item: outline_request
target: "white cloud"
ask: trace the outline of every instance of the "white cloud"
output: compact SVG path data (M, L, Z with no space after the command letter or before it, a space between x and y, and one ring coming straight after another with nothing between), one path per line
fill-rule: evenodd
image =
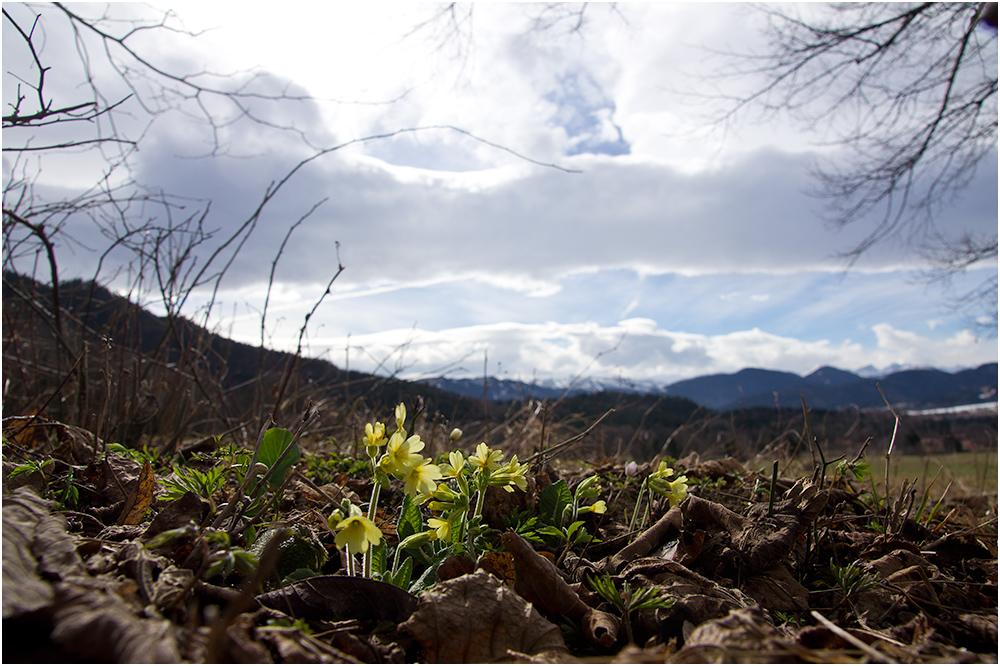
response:
M886 323L881 323L872 327L877 339L877 349L872 352L872 356L880 359L882 367L895 363L906 365L952 368L969 366L969 352L977 348L992 349L995 355L997 346L995 340L981 340L969 330L961 330L943 339L933 339L922 336L913 331L899 330ZM872 363L878 367L880 363Z
M863 223L836 233L817 222L822 203L806 195L817 147L787 125L748 127L738 135L691 135L690 100L676 94L706 72L698 46L740 46L753 36L743 7L711 4L621 6L629 22L621 22L606 6L593 6L594 29L582 36L523 35L530 5L479 5L468 58L451 58L447 49L428 59L425 41L400 38L430 7L401 4L370 12L363 3L331 3L311 10L309 22L296 12L248 12L223 2L176 6L198 26L223 25L190 50L162 49L179 67L204 60L220 71L260 63L276 74L262 84L273 90L289 82L327 99L255 109L269 119L292 123L320 145L421 125L453 124L529 157L582 171L574 174L534 165L459 132L436 129L348 147L303 167L268 204L224 281L215 323L249 342L258 342L265 281L287 232L317 201L327 199L291 236L276 269L265 342L285 349L293 344L304 314L318 299L341 259L346 268L308 330L310 349L341 358L349 333L361 367L384 357L418 375L486 354L507 373L565 378L580 373L662 381L756 365L806 372L823 363L851 369L873 364L973 365L996 358L996 346L969 339L954 315L935 311L922 289L906 282L900 272L921 262L887 245L864 256L849 277L836 277L845 264L835 256L867 234ZM290 135L244 120L219 128L223 139L241 159L178 160L205 150L208 131L177 115L161 118L135 157L135 174L146 184L213 204L206 224L217 236L201 248L200 263L254 213L265 190L313 152ZM986 159L967 194L949 213L954 229L996 233L997 165ZM60 267L66 275L90 275L99 253L59 246ZM76 163L46 170L35 191L63 194ZM103 247L104 238L89 225L68 227L83 246ZM330 100L383 101L407 92L396 104L349 104ZM106 258L113 271L129 257L120 251ZM73 45L53 40L50 55Z
M695 177L659 165L590 158L583 173L569 174L536 167L515 178L467 187L453 182L444 187L423 178L403 177L373 164L332 156L307 167L269 204L255 232L256 240L230 269L234 280L244 281L260 275L260 265L269 265L291 221L298 219L314 201L329 198L291 237L278 275L284 281L311 281L330 268L332 243L339 241L347 268L340 286L356 288L381 284L416 285L435 280L475 278L533 294L550 294L561 277L583 271L629 268L648 274L678 273L687 275L740 272L792 273L802 270L841 270L845 264L833 252L853 246L863 228L835 235L816 222L812 213L816 202L805 195L807 159L763 151L723 170ZM269 170L247 161L191 161L181 170L168 153L158 154L155 146L142 154L142 177L195 197L213 197L213 221L220 226L220 239L248 217L260 201L260 192L294 162L295 155L273 154ZM885 248L865 256L857 268L883 270L905 266L908 262ZM164 145L164 151L175 151L184 139ZM988 214L969 222L981 227Z
M598 271L562 278L555 293L538 297L470 279L434 282L406 288L348 289L330 294L311 319L307 337L309 354L323 354L340 365L349 336L353 369L375 370L379 362L387 362L390 370L405 368L409 377L444 371L475 376L481 373L483 352L488 354L491 372L514 377L565 380L578 375L665 382L713 372L733 372L749 365L806 373L823 364L853 370L867 366L913 365L972 366L997 360L996 340L976 340L952 314L930 327L925 299L908 297L906 273L838 276L817 272L782 277L765 274L643 277L629 271ZM278 289L272 297L265 342L270 346L293 350L303 317L323 292L323 283ZM260 308L243 304L262 301L260 289L222 292L217 310L217 328L251 344L260 341ZM749 294L768 292L769 300L718 298L720 286L730 288L735 281ZM229 320L230 311L241 315Z
M962 367L977 365L982 362L984 343L963 330L946 340L947 354L943 357L936 348L940 343L911 331L899 330L883 323L873 327L880 342L872 349L850 339L806 341L768 333L757 328L718 335L704 335L663 329L651 320L634 319L603 327L592 322L523 324L503 323L432 331L419 328L396 330L350 337L352 368L374 370L377 362L412 379L443 373L453 376L480 377L485 353L489 374L528 381L533 378L566 381L574 377L652 381L664 384L697 375L734 372L747 367L760 367L806 374L824 364L855 371L866 366L887 367L894 363ZM313 348L328 347L339 361L348 342L346 338L313 338Z

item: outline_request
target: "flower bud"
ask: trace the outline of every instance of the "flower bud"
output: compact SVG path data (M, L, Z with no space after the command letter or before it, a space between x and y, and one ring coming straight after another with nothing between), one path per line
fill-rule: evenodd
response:
M599 478L595 475L587 478L580 482L575 492L575 496L578 500L586 498L588 499L597 497L601 489L600 485L598 485Z
M462 430L458 428L454 428L451 432L449 436L451 441L455 442L460 439L463 435Z
M399 543L397 549L417 548L429 542L433 536L433 531L426 531L413 534L408 537Z

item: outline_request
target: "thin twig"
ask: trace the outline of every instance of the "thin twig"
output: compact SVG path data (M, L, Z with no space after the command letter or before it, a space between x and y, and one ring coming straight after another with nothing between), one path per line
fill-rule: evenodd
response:
M593 424L584 431L543 451L534 454L524 461L526 463L531 463L539 467L543 465L553 456L574 443L584 438L608 416L616 410L611 408L597 419ZM534 462L537 457L539 459L537 463Z
M812 610L811 615L832 632L858 649L871 658L883 663L888 663L893 664L898 663L894 659L875 650L873 648L838 626L816 611Z
M883 527L886 534L888 530L890 506L889 505L889 485L890 461L899 426L901 419L888 400L879 382L876 382L876 386L886 405L890 412L895 417L895 422L890 442L885 454L885 467L884 478L886 503L885 501L886 514Z

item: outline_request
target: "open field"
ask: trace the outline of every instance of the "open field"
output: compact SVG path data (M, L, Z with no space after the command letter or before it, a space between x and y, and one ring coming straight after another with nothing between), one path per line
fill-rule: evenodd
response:
M890 485L894 487L902 484L904 479L918 479L917 487L918 491L925 490L933 480L936 491L939 495L952 482L951 497L981 494L997 494L998 460L997 451L987 451L924 455L893 455L890 462ZM881 456L873 456L868 459L875 479L881 489L885 476L885 459Z

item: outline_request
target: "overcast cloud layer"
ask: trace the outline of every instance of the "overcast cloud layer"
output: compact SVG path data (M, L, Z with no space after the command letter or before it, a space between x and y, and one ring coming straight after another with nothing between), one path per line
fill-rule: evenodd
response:
M293 349L304 318L342 262L346 268L306 329L308 352L353 369L419 375L481 375L485 356L489 373L509 378L566 380L579 376L665 383L688 377L755 366L806 373L824 364L851 370L900 364L957 368L997 360L997 339L977 339L963 314L946 307L946 293L913 280L918 258L895 245L878 246L848 271L839 256L867 234L863 224L836 231L820 222L824 202L808 196L815 158L836 156L831 148L817 148L822 136L796 133L786 124L744 125L738 133L686 135L701 116L678 88L690 89L705 65L703 46L720 49L753 41L755 20L745 7L722 5L626 5L619 14L597 5L584 33L530 32L526 6L478 6L471 32L445 40L439 24L405 39L400 36L436 10L432 7L330 3L287 13L247 12L227 3L175 4L190 28L220 27L193 43L203 51L178 50L168 41L151 45L152 53L175 67L197 69L204 58L215 70L259 65L274 74L271 86L289 85L319 98L370 102L401 98L390 104L306 102L256 110L273 121L294 125L320 146L413 127L450 124L484 140L450 129L421 130L337 150L302 167L269 204L217 296L210 324L238 339L259 344L268 273L291 224L322 202L287 239L275 275L262 339L268 346ZM211 203L210 225L223 238L251 215L268 187L313 152L289 135L244 120L222 129L231 157L185 159L205 151L205 129L176 114L159 120L134 161L139 181ZM957 230L996 232L998 161L986 160L964 197L946 215ZM94 276L95 253L62 246L59 265L64 276ZM38 190L55 197L72 180L72 168L50 168ZM955 294L997 271L995 263L956 277ZM82 219L70 232L84 246L99 247L100 239ZM205 292L189 304L191 317L211 298Z

